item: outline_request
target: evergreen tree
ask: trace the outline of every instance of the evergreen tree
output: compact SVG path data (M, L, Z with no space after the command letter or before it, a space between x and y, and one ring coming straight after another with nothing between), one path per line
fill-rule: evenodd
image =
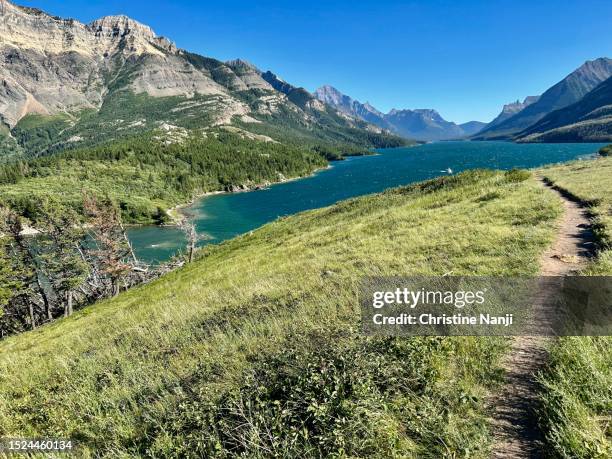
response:
M50 198L41 203L38 214L38 224L43 234L39 239L39 250L43 268L49 281L59 298L64 298L64 315L69 316L73 313L74 291L85 282L89 273L88 266L82 255L81 247L85 234L80 227L78 217L75 211L62 205Z
M34 272L28 268L31 262L30 253L21 238L22 225L21 220L15 213L4 207L0 207L0 337L10 333L22 331L26 327L35 328L37 323L35 305L33 297L33 291L29 288L34 279Z

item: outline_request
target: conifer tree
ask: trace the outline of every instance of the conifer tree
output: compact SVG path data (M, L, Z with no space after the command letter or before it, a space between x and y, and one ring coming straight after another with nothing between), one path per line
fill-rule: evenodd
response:
M82 229L76 212L67 207L63 206L56 201L48 199L41 203L38 214L38 221L42 234L39 241L40 258L46 275L51 285L58 297L64 300L64 316L70 316L73 312L74 294L76 289L84 283L89 273L89 267L81 255L80 247L83 242L85 234Z

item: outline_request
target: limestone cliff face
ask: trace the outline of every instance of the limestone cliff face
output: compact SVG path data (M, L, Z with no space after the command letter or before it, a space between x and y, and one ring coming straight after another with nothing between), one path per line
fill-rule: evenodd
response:
M28 113L41 113L46 114L78 107L88 107L99 103L102 89L94 89L102 83L97 76L100 62L93 57L91 34L85 26L74 21L54 18L36 10L18 8L5 0L0 2L0 58L2 65L0 69L0 112L5 122L11 126Z
M0 0L0 114L4 122L12 127L23 117L30 113L51 114L99 107L110 89L121 83L136 93L145 92L154 97L198 94L211 95L227 95L228 89L187 61L173 43L162 37L158 37L152 29L125 16L107 16L86 25L72 19L57 18L35 9L20 7L5 0ZM249 84L237 78L245 88ZM129 72L129 78L120 78Z
M239 59L226 62L227 67L229 67L237 77L237 85L241 90L252 89L260 89L272 91L273 87L262 77L262 72L254 65L246 61Z

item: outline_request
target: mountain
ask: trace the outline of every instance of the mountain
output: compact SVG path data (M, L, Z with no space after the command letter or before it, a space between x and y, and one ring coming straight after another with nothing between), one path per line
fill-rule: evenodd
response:
M331 106L344 113L361 119L384 128L389 128L384 118L384 114L372 106L368 103L363 104L342 93L334 87L328 85L324 85L316 90L313 94L319 100Z
M470 136L474 135L478 133L489 124L483 122L477 121L471 121L458 125L463 131L465 136Z
M459 126L454 123L444 120L437 111L431 109L399 110L393 109L384 117L388 124L392 127L392 131L401 135L409 135L413 138L421 140L443 140L463 137L465 133Z
M540 96L527 96L523 102L517 101L504 105L502 110L500 114L492 121L487 125L488 130L489 129L500 124L518 113L528 106L534 103L538 100Z
M566 142L570 141L601 142L612 142L612 77L603 82L577 102L562 109L552 112L530 127L519 134L519 141L544 142Z
M246 136L261 135L277 140L288 139L362 144L369 147L386 142L387 135L360 119L349 117L320 102L304 89L295 87L243 60L223 62L179 49L168 39L157 36L151 28L125 16L107 16L85 25L73 19L63 19L36 9L17 6L5 0L1 0L0 7L0 113L0 155L12 147L26 155L46 154L69 147L94 144L142 132L163 131L180 132L179 137L200 130L218 130L230 126L232 130Z
M444 120L437 111L431 109L399 110L394 109L385 115L368 103L364 104L344 94L332 86L326 85L317 89L313 94L319 100L346 114L363 120L399 135L424 141L457 139L473 135L480 131L486 124L477 121L473 121L460 125Z
M601 83L612 76L612 59L600 58L592 61L588 61L561 81L542 94L538 100L528 105L514 115L495 125L487 127L476 137L480 140L489 139L510 139L537 122L551 112L568 106L578 101Z

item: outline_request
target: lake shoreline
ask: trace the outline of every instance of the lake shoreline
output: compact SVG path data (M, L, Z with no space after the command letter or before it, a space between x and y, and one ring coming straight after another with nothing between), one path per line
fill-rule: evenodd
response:
M279 173L282 177L280 180L271 182L267 181L258 184L248 185L234 186L235 189L229 190L222 190L210 191L198 194L194 196L187 202L174 206L166 211L172 222L158 225L164 227L178 227L187 220L187 216L183 210L192 206L198 201L213 196L227 194L238 194L266 189L272 186L286 183L311 177L321 172L333 168L333 162L346 160L344 159L331 161L326 166L317 168L307 175L286 178ZM136 226L149 226L147 225L133 225Z
M188 201L177 205L167 210L167 214L171 218L171 222L159 225L163 227L178 227L185 221L186 217L181 211L193 205L198 201L207 197L226 194L234 194L243 193L266 189L272 186L308 178L313 176L323 171L331 169L334 163L345 161L350 158L370 157L382 155L379 151L374 150L369 154L346 155L338 159L329 160L326 166L317 168L307 175L287 178L284 177L280 180L271 182L267 181L260 184L236 186L237 190L218 190L197 194ZM423 143L414 143L416 144L399 147L385 148L388 150L417 147L425 144ZM149 225L132 225L136 227Z
M191 214L199 232L211 237L201 245L215 244L256 229L282 216L292 215L304 211L328 206L347 199L382 192L387 189L431 179L441 175L447 175L450 168L455 174L470 169L483 168L505 170L514 168L527 169L566 162L583 157L594 158L603 144L517 144L505 142L439 142L422 145L417 149L409 147L377 150L374 154L343 161L332 161L324 168L320 168L307 175L295 177L271 184L252 185L238 191L216 191L196 196L190 201L174 208L174 214ZM170 257L173 251L172 245L178 246L184 244L182 231L175 225L141 225L141 230L135 229L133 240L138 256L144 260L162 261ZM253 190L258 186L262 188L261 193L246 193ZM161 243L169 243L165 248L152 247ZM217 194L221 195L212 200L202 199Z

